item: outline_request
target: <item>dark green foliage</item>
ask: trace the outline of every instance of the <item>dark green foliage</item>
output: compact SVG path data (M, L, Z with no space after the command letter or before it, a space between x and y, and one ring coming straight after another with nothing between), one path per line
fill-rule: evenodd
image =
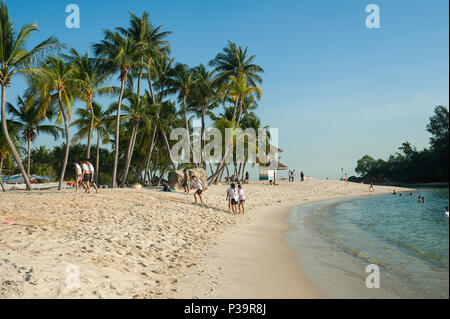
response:
M449 113L448 109L442 106L437 106L434 111L434 115L430 118L430 122L427 126L427 131L433 135L430 139L431 148L418 151L408 142L403 143L399 149L401 152L390 156L387 161L380 159L376 160L368 155L366 155L358 160L355 171L361 176L363 181L367 182L386 183L417 183L440 182L449 182L449 176L448 166L449 156Z

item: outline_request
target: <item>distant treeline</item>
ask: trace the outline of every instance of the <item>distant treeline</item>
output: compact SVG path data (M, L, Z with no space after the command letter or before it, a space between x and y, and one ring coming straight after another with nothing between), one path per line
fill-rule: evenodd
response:
M367 183L372 182L382 184L409 184L416 183L449 182L449 109L443 106L437 106L434 110L434 115L430 117L430 122L425 129L432 135L430 139L430 147L419 151L408 142L404 142L395 155L391 155L387 161L382 159L377 160L370 156L366 155L357 161L357 166L355 170L361 177L351 177L355 181L363 181Z

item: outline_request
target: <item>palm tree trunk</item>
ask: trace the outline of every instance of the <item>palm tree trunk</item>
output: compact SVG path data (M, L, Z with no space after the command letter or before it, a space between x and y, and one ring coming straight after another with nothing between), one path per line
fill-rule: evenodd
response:
M156 186L159 186L163 178L168 166L169 162L167 159L167 158L166 156L165 163L165 164L162 170L162 172L159 178Z
M237 109L238 103L238 98L236 98L233 109L233 116L232 120L235 120L236 116Z
M139 104L140 99L141 83L143 75L143 69L142 65L139 69L138 84L137 88L138 102ZM143 63L143 59L141 56L141 63Z
M243 100L241 97L239 105L239 115L237 119L237 123L236 127L240 127L239 126L241 119L243 111L242 106L243 102L241 101Z
M6 155L3 155L0 159L0 185L2 189L3 192L6 192L2 179L2 171L4 159L6 158Z
M62 104L61 93L60 91L59 94L59 100L58 102L63 119L65 128L66 138L66 144L64 160L61 173L60 178L58 189L59 192L62 188L64 178L69 155L70 145L70 134L66 116L65 111Z
M150 73L151 72L150 69L150 63L149 66L147 68L147 78L150 91L152 99L153 104L156 103L156 100L152 84Z
M9 135L8 128L7 130L6 117L5 107L6 99L6 85L2 85L1 102L1 119L3 132L6 140L10 148L12 154L17 165L18 165L23 177L26 184L27 190L32 190L31 184L28 176L23 165L19 155Z
M119 144L120 122L120 114L123 95L125 83L125 79L122 79L121 84L121 91L119 97L117 111L116 119L115 140L115 154L113 170L112 179L112 188L116 188L117 181L116 180L118 163L119 149Z
M183 99L183 109L184 113L185 125L187 132L189 143L190 150L192 154L193 160L194 163L196 168L198 168L198 163L195 157L195 155L191 141L190 134L189 122L187 118L186 100L186 96L184 96Z
M218 179L218 182L220 182L222 178L224 171L223 169Z
M126 161L124 174L121 186L125 186L127 180L129 169L131 162L132 157L134 149L134 141L136 137L135 137L137 130L137 126L136 124L132 124L132 131L131 135L128 149L127 153L127 157Z
M147 156L145 167L145 176L149 175L148 176L148 181L150 186L151 178L149 171L149 167L153 150L155 145L157 132L157 123L155 123L154 131L153 132L152 137L152 141L150 147L149 152Z
M242 176L241 181L245 182L245 173L246 161L244 161L243 166L242 172Z
M204 106L202 107L201 120L201 154L202 158L200 159L203 167L206 171L206 162L204 162L205 156L204 157L205 139L205 129L206 107Z
M91 116L91 120L89 128L88 142L87 149L87 159L91 160L90 159L90 155L92 139L94 122L94 112L92 104L92 100L89 100L88 105L90 112Z
M161 125L159 126L162 133L164 142L167 149L168 154L168 158L169 158L171 164L174 168L176 171L176 165L172 158L172 156L170 150L171 150L169 142L167 138L167 136L164 130Z
M27 153L27 173L29 177L30 175L30 163L31 163L30 159L31 145L31 137L28 137L28 141L26 142L28 142Z
M96 169L95 173L96 181L95 179L97 186L99 183L99 165L100 147L100 134L98 130L97 131L97 140L96 157Z

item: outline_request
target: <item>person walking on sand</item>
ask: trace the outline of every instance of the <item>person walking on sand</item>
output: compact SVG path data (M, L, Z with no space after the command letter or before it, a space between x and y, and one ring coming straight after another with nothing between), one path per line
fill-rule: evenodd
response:
M90 180L90 172L89 167L87 163L88 162L84 160L80 162L83 164L81 165L83 177L83 181L85 185L85 192L86 194L90 194L90 184L89 186Z
M197 189L195 193L194 194L194 200L195 200L194 204L197 204L197 195L199 198L202 205L203 203L202 195L203 191L203 185L201 181L195 176L192 176L192 180L194 185Z
M348 177L347 173L345 173L345 177L344 178L347 185L348 183Z
M242 209L242 213L244 216L245 212L245 197L244 188L243 190L242 185L239 184L238 187L238 192L239 206L238 204L239 212L240 215L241 211L241 207Z
M369 188L369 192L374 192L374 186L373 182L371 182Z
M301 171L300 175L302 183L304 180L304 178L305 176L303 171Z
M232 207L231 202L231 200L233 196L235 184L233 183L231 183L229 188L227 190L226 195L226 199L228 202L228 210L230 211Z
M186 195L189 195L189 177L187 169L184 169L183 172L184 175L183 180L183 185L184 191Z
M294 182L295 176L295 169L290 173L292 174L291 178L291 182Z
M90 182L93 186L96 192L97 195L98 193L98 188L95 181L95 172L94 167L90 161L91 160L86 160L87 163L89 168L90 176Z
M80 165L80 164L75 161L74 160L73 164L75 168L76 174L76 183L75 181L76 187L76 193L77 193L79 188L79 184L81 184L83 188L85 188L83 184L83 178L82 169Z
M232 184L231 185L230 196L232 212L236 215L237 213L237 206L239 202L239 197L238 192L234 183Z
M292 174L291 175L291 170L288 171L288 176L289 182L291 182L291 178Z
M249 172L247 171L245 175L245 178L244 183L247 184L249 183Z

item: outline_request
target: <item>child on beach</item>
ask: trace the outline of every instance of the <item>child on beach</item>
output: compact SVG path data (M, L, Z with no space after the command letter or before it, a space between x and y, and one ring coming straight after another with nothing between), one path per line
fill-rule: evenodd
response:
M242 214L245 214L245 195L244 191L242 187L243 186L239 184L238 187L239 205L239 215L241 212L241 207L242 209Z
M187 169L184 169L183 172L184 175L183 184L184 191L186 195L189 195L189 177L187 171Z
M203 191L203 185L201 181L195 176L192 176L192 180L194 185L197 189L195 193L194 192L194 197L195 201L194 204L197 204L197 195L199 198L202 205L203 203L202 195Z
M374 192L374 186L373 182L371 182L369 188L369 192Z

